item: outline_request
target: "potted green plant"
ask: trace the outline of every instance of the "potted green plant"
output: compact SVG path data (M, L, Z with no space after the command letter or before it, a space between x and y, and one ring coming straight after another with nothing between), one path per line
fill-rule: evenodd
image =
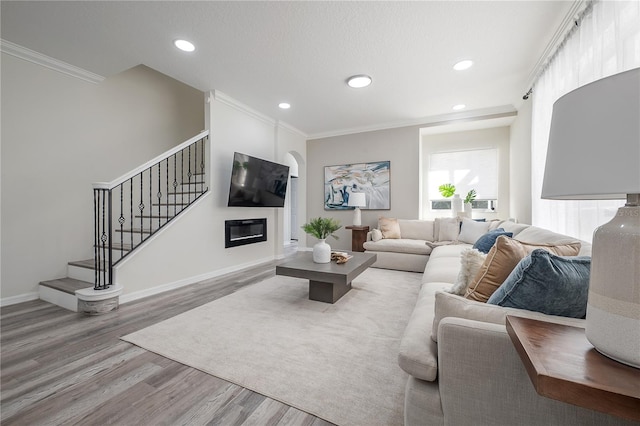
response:
M445 184L440 185L438 189L442 196L446 198L449 198L455 194L456 186L450 183L447 183Z
M453 197L452 202L451 200L451 205L453 216L458 216L462 209L462 201L459 195L455 193L456 189L455 185L451 183L447 183L439 186L439 191L443 197L448 198Z
M317 263L329 263L331 259L331 249L330 245L326 243L326 238L330 236L336 239L340 238L333 233L342 227L341 226L340 222L332 218L323 218L319 217L310 220L301 227L304 231L306 233L320 240L320 241L313 246L313 261Z
M467 215L470 219L472 215L472 203L476 198L477 194L475 189L471 189L467 194L464 200L464 209L465 215Z

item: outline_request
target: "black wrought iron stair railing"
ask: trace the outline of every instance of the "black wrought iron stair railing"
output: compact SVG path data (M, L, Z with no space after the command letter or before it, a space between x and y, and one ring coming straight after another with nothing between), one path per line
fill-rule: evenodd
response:
M206 180L206 166L208 131L203 132L115 180L108 183L93 183L94 201L94 242L95 290L108 289L114 282L114 266L208 191Z

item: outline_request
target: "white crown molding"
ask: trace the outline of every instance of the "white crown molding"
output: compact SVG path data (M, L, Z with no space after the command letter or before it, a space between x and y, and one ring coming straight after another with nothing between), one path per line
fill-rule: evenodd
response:
M446 114L409 120L394 122L375 125L314 134L308 136L309 140L340 136L351 134L370 132L404 127L417 126L429 127L447 125L464 122L493 119L506 117L517 116L517 111L511 104L503 106L467 111Z
M94 84L97 84L103 81L105 77L45 55L0 38L0 51L7 54L47 68Z
M284 122L278 120L277 122L277 126L303 137L306 139L308 138L308 135L302 131Z
M225 94L217 90L213 90L211 93L213 94L213 99L221 103L231 107L266 123L275 126L277 121L261 113Z

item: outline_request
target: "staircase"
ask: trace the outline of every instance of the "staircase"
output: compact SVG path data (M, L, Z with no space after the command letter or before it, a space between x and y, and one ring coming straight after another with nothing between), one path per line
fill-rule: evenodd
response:
M90 314L100 314L117 308L122 288L116 284L114 266L145 243L150 237L160 230L209 190L206 181L206 167L208 131L205 131L115 180L107 183L94 183L94 259L69 262L67 266L67 277L41 282L39 288L41 299L73 311L80 311Z

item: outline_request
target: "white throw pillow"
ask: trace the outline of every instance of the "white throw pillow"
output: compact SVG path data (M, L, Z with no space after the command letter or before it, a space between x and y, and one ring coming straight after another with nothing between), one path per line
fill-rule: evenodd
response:
M469 285L484 262L487 255L476 249L470 248L462 251L460 257L461 267L457 278L452 287L447 291L450 293L462 296L464 295Z
M462 218L462 225L458 240L469 244L473 244L483 235L489 231L490 222L481 222L466 218Z
M382 233L378 228L372 230L371 237L372 241L375 242L379 241L383 238Z

